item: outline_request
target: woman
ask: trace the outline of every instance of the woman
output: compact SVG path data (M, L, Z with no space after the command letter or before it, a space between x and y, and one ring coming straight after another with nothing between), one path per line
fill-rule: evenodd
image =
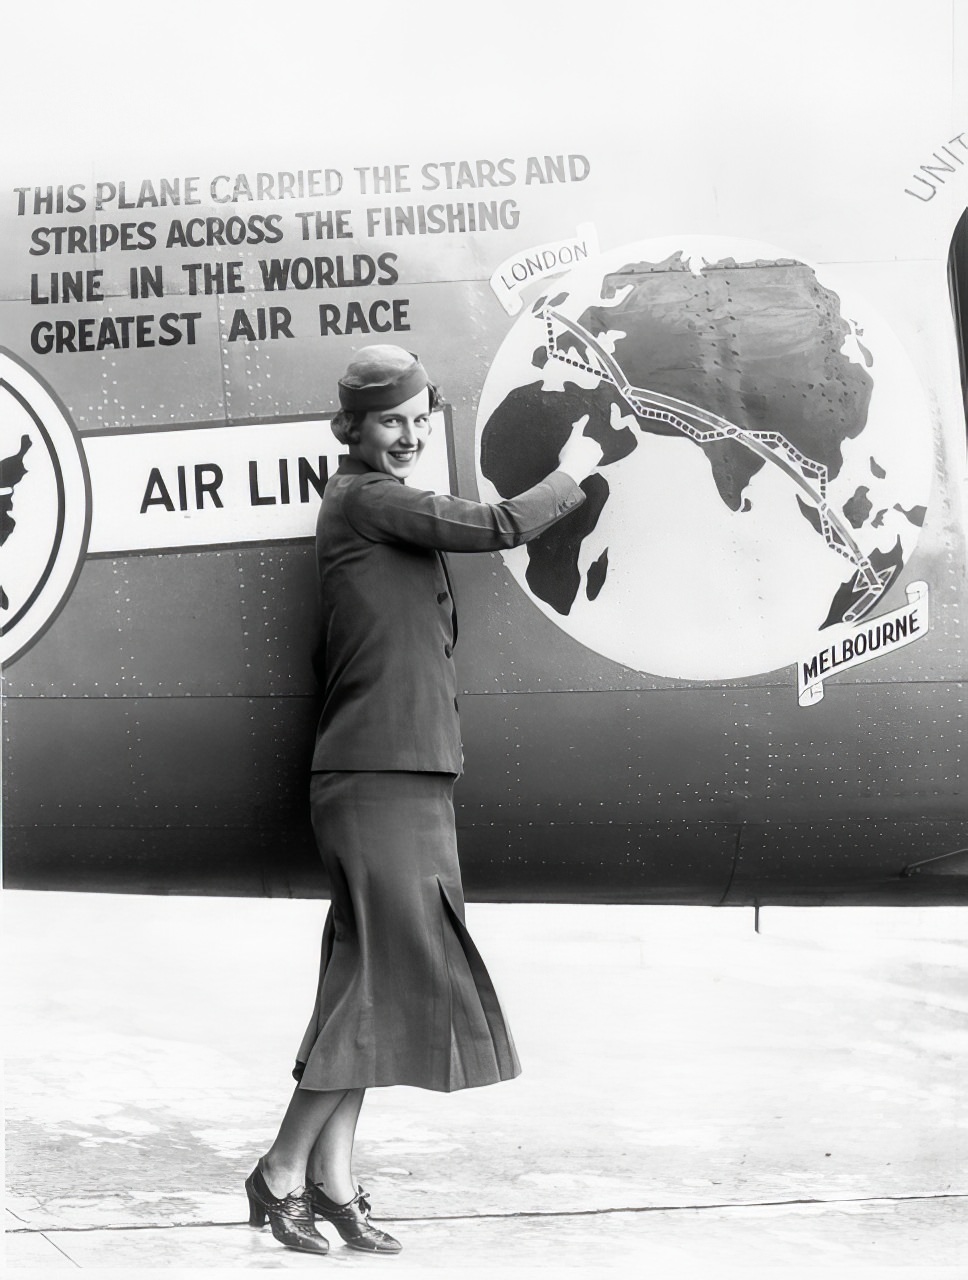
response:
M444 552L494 551L530 540L584 501L578 482L601 461L601 448L575 428L552 475L518 497L493 505L419 491L404 485L428 441L437 394L418 358L394 345L362 348L338 384L341 409L331 427L348 452L324 491L316 537L322 630L316 664L324 696L312 766L311 805L315 836L331 884L331 904L324 929L317 1001L293 1073L298 1083L275 1141L246 1182L252 1226L269 1219L275 1239L292 1248L325 1254L329 1244L314 1226L314 1216L330 1221L350 1247L377 1253L398 1252L401 1244L369 1223L366 1194L354 1184L351 1167L355 1131L366 1087L403 1084L447 1091L513 1078L520 1069L509 1029L483 963L465 927L463 894L457 857L452 791L462 767L453 650L458 628Z

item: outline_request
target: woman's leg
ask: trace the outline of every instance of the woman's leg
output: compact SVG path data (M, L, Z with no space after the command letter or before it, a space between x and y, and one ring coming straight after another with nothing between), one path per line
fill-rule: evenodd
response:
M347 1090L341 1102L328 1119L311 1152L306 1172L309 1201L316 1215L334 1225L345 1243L352 1248L371 1253L391 1254L400 1252L401 1243L369 1222L369 1200L356 1185L352 1175L352 1161L355 1132L365 1092L363 1088Z
M352 1176L352 1159L356 1128L366 1089L348 1089L327 1120L313 1147L306 1165L307 1180L321 1186L328 1198L343 1205L356 1195L357 1188Z
M274 1196L283 1197L306 1183L310 1155L327 1125L349 1095L364 1092L353 1090L318 1091L303 1089L297 1086L291 1099L275 1140L263 1158L262 1166L266 1184ZM347 1199L353 1196L355 1190L347 1174L340 1186L341 1191L347 1185L351 1186ZM360 1111L357 1103L354 1115Z

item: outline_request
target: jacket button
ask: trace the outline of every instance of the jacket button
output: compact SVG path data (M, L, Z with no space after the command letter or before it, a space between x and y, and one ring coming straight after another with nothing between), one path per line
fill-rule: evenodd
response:
M446 658L451 658L453 650L451 645L449 643L444 645L444 651Z
M443 604L448 598L448 593L445 591L441 591L437 593L437 602Z

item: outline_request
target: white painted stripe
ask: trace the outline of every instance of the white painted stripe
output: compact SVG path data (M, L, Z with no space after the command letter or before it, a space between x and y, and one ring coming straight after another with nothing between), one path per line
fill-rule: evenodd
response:
M333 437L326 417L291 422L267 421L246 424L85 436L83 443L90 473L92 492L92 525L88 550L90 554L251 543L313 536L320 498L312 477L333 474L345 449ZM447 437L442 411L432 415L434 429L412 482L416 488L450 492Z

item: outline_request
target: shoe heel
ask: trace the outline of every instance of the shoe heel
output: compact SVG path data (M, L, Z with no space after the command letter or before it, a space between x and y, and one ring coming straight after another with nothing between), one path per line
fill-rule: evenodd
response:
M262 1227L266 1222L268 1216L265 1207L258 1202L253 1196L251 1192L247 1192L249 1207L249 1225L253 1227Z

